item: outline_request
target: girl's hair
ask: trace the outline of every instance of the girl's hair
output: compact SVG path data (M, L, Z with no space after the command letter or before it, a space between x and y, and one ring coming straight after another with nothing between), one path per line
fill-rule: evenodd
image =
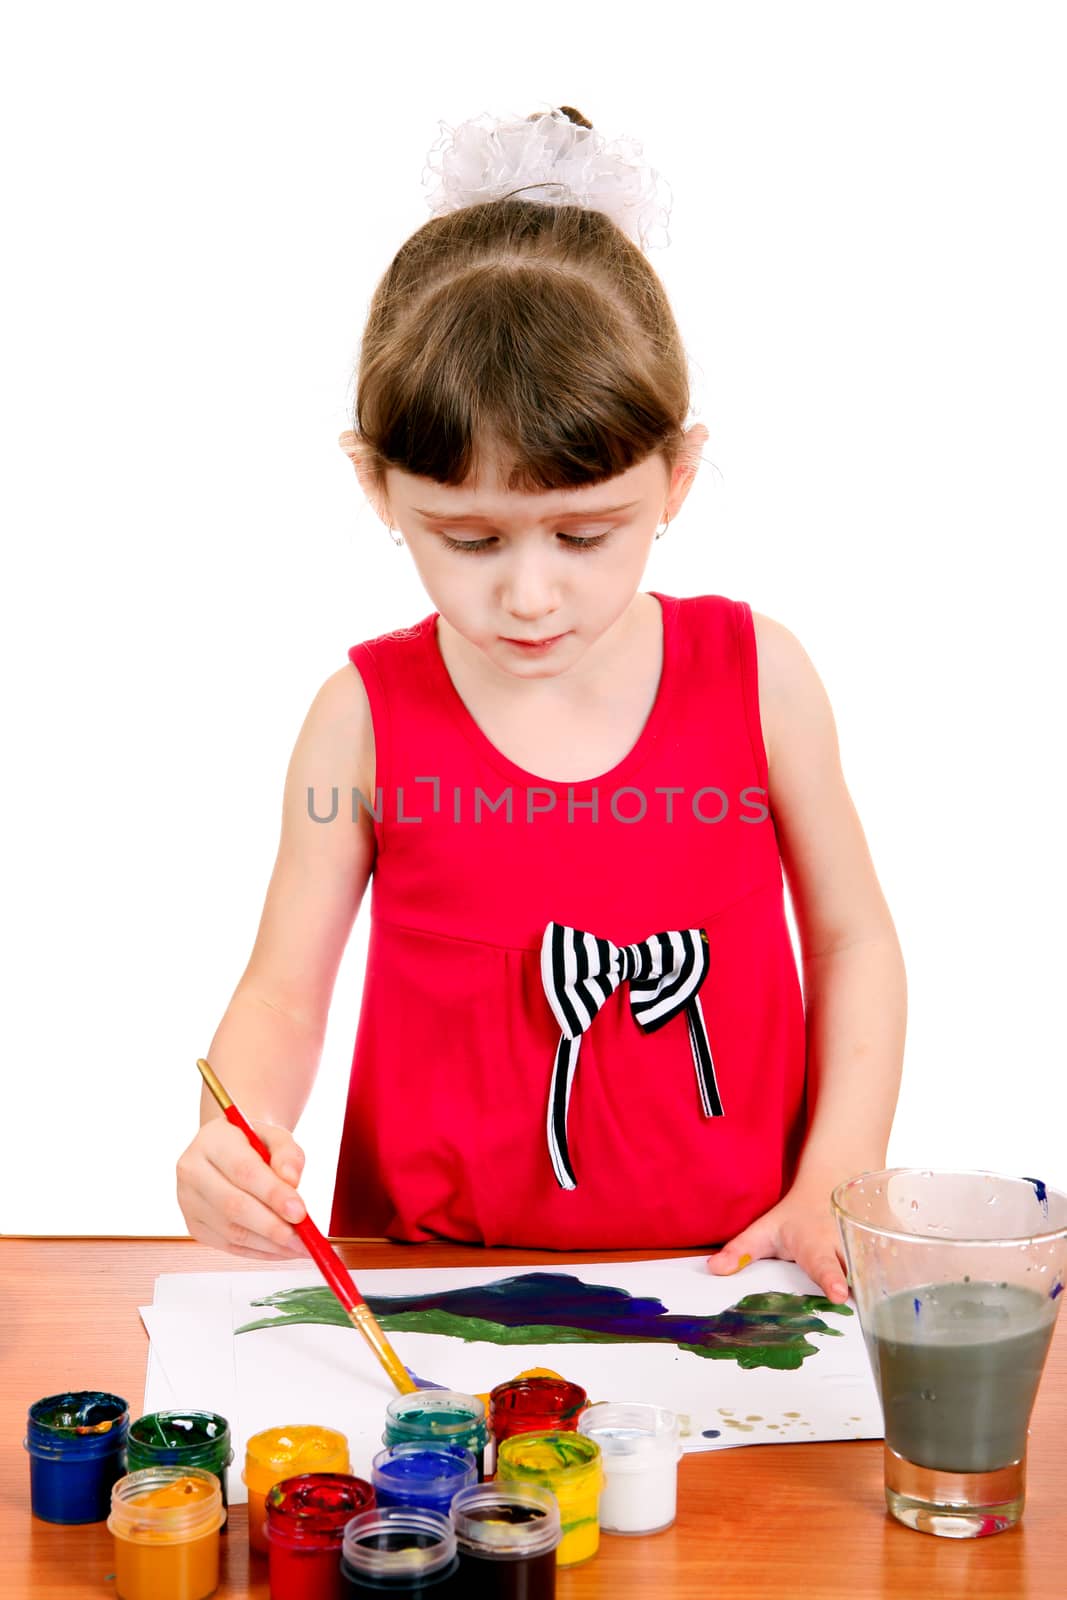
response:
M373 488L384 502L388 466L451 486L467 482L494 458L510 491L533 492L596 484L661 451L669 477L683 448L683 430L690 403L687 357L664 288L640 248L601 211L534 201L515 190L502 198L457 209L426 222L402 245L374 292L360 350L354 420L356 440ZM557 108L581 126L593 126L578 111L568 106Z

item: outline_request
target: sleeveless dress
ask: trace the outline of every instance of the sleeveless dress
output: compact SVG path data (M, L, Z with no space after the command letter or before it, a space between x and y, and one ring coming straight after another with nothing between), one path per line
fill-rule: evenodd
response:
M749 605L717 595L678 598L652 591L662 610L663 658L656 701L636 744L611 771L576 785L543 780L504 757L480 729L454 686L439 649L435 611L417 624L353 646L348 653L366 685L376 744L375 794L352 799L373 813L376 844L367 963L330 1223L334 1236L455 1240L563 1250L698 1247L723 1242L775 1203L792 1182L804 1126L805 1028L803 1000L785 913L783 880L759 716L755 635Z

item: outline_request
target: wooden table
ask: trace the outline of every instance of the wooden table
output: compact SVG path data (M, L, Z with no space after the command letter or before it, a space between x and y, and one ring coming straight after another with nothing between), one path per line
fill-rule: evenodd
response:
M979 1540L953 1541L907 1530L885 1512L880 1440L763 1445L688 1456L680 1463L678 1519L672 1529L648 1538L602 1537L599 1555L585 1566L559 1574L559 1600L587 1597L698 1600L916 1600L1039 1600L1067 1597L1067 1341L1060 1318L1031 1422L1026 1513L1017 1529ZM4 1239L0 1242L2 1405L0 1592L2 1600L114 1594L112 1541L105 1524L70 1527L43 1523L30 1515L27 1459L22 1447L28 1403L46 1394L91 1386L124 1395L135 1418L143 1400L147 1341L136 1307L151 1302L155 1275L168 1272L257 1270L253 1265L183 1239ZM560 1259L528 1251L437 1245L406 1246L370 1241L340 1247L354 1271L400 1266L533 1265ZM249 1559L244 1506L238 1506L224 1538L221 1596L267 1596L266 1563ZM635 1259L643 1253L598 1253L567 1260Z

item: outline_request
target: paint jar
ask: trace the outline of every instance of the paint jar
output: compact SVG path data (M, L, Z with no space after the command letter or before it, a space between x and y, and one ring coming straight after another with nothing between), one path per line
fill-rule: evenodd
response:
M520 1480L532 1482L552 1492L558 1501L563 1537L557 1549L558 1566L573 1566L593 1556L599 1545L598 1501L603 1485L603 1470L600 1446L595 1440L579 1433L553 1431L517 1434L500 1443L497 1458L497 1482L504 1483Z
M602 1531L623 1534L643 1534L664 1530L675 1521L677 1494L677 1464L681 1454L678 1419L674 1412L654 1405L605 1402L588 1407L579 1421L579 1434L596 1440L601 1449L605 1480L599 1508L599 1520Z
M379 1506L399 1505L419 1507L448 1516L451 1500L457 1492L477 1481L477 1463L470 1450L456 1446L423 1441L397 1444L377 1453L373 1459L371 1475Z
M436 1390L395 1396L388 1404L382 1442L387 1446L408 1442L442 1443L470 1450L475 1457L479 1479L485 1478L485 1453L489 1435L484 1402L478 1397L454 1391Z
M447 1516L416 1507L389 1506L366 1512L351 1519L345 1527L341 1567L344 1598L384 1593L398 1598L432 1592L434 1600L465 1600L466 1592L458 1582L459 1561L455 1533Z
M69 1391L40 1399L29 1407L24 1447L29 1455L31 1503L32 1514L44 1521L66 1524L101 1522L109 1516L112 1487L127 1471L126 1451L129 1416L127 1401L117 1395L99 1391Z
M217 1475L205 1469L159 1466L139 1470L123 1477L114 1485L108 1526L114 1537L115 1583L118 1600L205 1600L219 1585L220 1530L225 1517Z
M372 1484L351 1475L328 1473L307 1473L275 1483L266 1496L266 1537L269 1549L269 1581L272 1600L342 1600L344 1590L339 1567L345 1526L351 1519L375 1506L375 1493Z
M130 1472L152 1466L172 1465L203 1468L215 1473L220 1483L223 1509L228 1510L227 1469L233 1459L229 1425L226 1419L210 1411L191 1411L169 1410L147 1414L131 1423L128 1436L127 1463Z
M456 1536L459 1559L459 1580L465 1600L554 1600L556 1589L556 1551L561 1539L560 1508L554 1495L547 1489L531 1482L478 1484L460 1491L453 1500L450 1515Z
M350 1473L351 1465L347 1437L338 1431L317 1425L292 1425L265 1429L247 1440L245 1466L241 1477L248 1490L248 1529L250 1549L264 1556L268 1554L265 1529L265 1497L274 1484L288 1478L310 1472Z
M579 1386L562 1379L544 1378L527 1378L499 1385L490 1393L490 1426L497 1446L505 1439L521 1432L576 1431L579 1416L587 1401L586 1391Z

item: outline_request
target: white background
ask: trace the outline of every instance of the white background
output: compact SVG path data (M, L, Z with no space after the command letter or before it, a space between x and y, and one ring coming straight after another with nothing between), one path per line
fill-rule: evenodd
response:
M1067 1181L1064 1148L1061 550L1065 529L1065 16L1051 3L706 4L690 14L599 5L304 6L210 3L23 7L7 24L0 101L5 162L3 671L6 733L3 846L5 1107L0 1224L8 1232L184 1233L172 1167L198 1120L197 1056L205 1051L250 953L277 844L283 773L309 702L352 645L431 611L409 561L365 505L336 437L349 423L354 362L369 298L393 251L428 216L419 180L439 122L576 104L604 133L635 136L675 190L668 249L649 252L672 300L693 366L693 413L712 435L686 508L654 551L642 588L739 597L793 629L817 665L836 712L846 774L900 935L909 974L911 1020L891 1162L979 1166ZM369 891L339 975L319 1080L297 1135L309 1153L303 1194L322 1224L328 1212L367 941Z

